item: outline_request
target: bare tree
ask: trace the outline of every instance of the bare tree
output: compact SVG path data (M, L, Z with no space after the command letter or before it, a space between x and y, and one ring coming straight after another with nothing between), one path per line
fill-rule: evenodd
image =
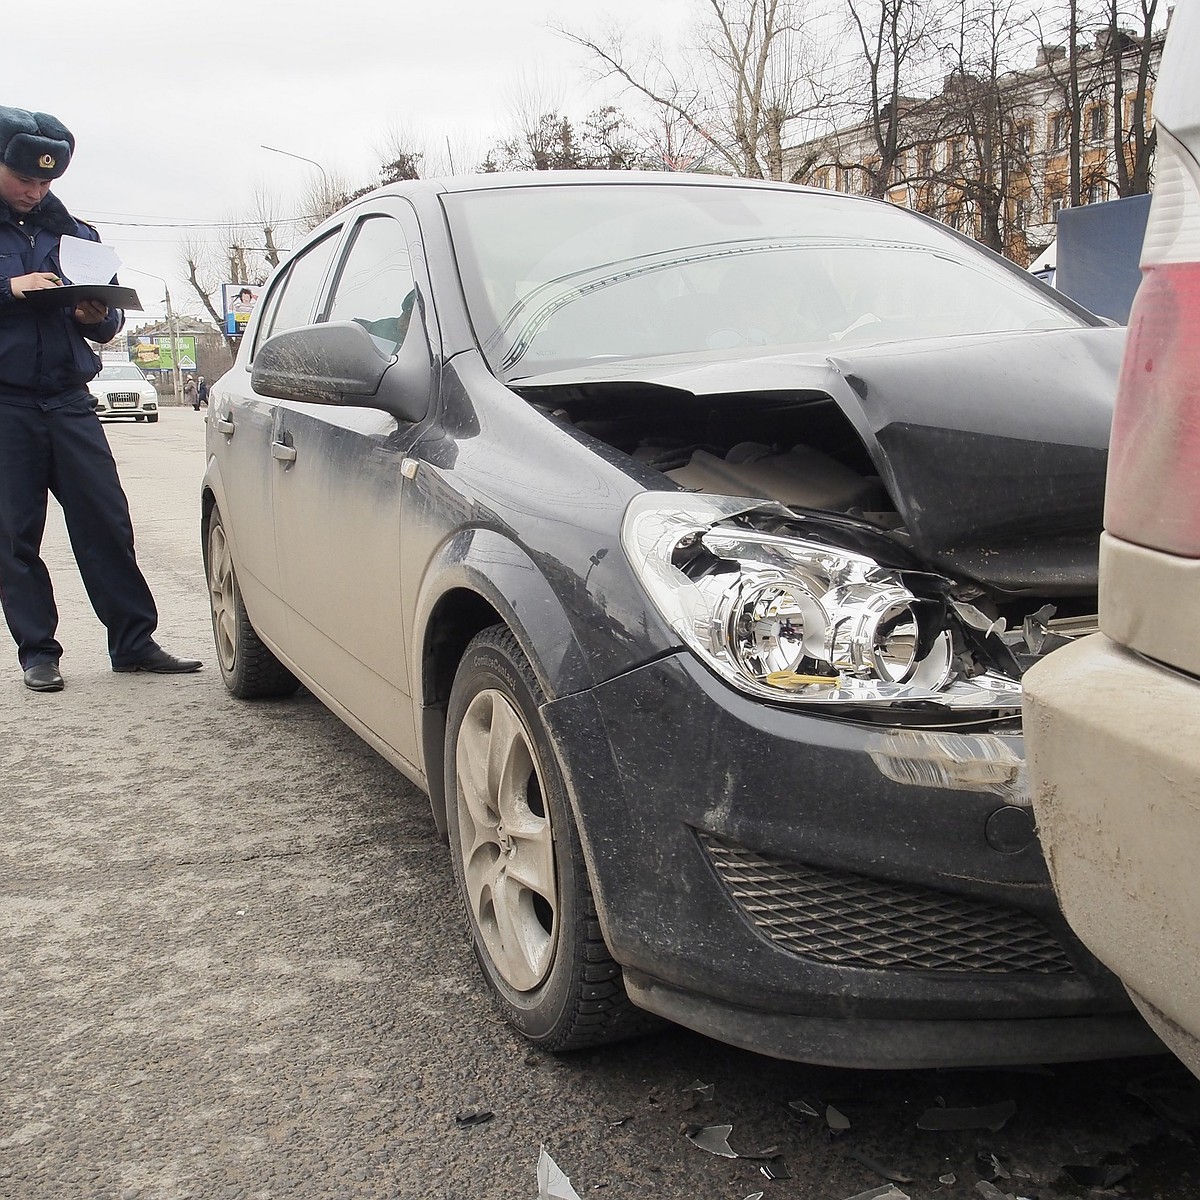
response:
M1138 0L1123 11L1118 0L1109 0L1107 42L1112 64L1112 139L1118 196L1147 194L1151 187L1156 134L1149 120L1149 98L1155 82L1154 64L1161 49L1161 37L1156 29L1158 0ZM1132 93L1127 117L1125 101L1131 87Z
M693 126L686 122L675 113L665 109L659 109L652 119L641 127L641 137L647 165L667 171L712 171L716 169L718 158L709 139L700 135Z
M610 105L601 107L587 116L581 129L559 111L544 113L521 133L497 143L488 153L481 167L482 171L525 170L631 169L658 165L653 150L620 110Z
M939 177L952 203L969 225L968 231L991 249L1021 258L1026 248L1013 242L1018 220L1019 195L1030 189L1029 148L1022 132L1026 101L1009 58L1014 53L1015 35L1025 17L1013 0L973 0L961 7L953 45L946 47L952 66L939 100L939 138L953 149Z
M539 76L526 73L518 77L509 93L508 104L511 132L489 148L478 169L485 172L522 170L626 169L645 165L648 157L647 143L638 130L619 109L611 105L602 106L588 115L581 126L564 113L559 90Z
M919 141L928 136L931 105L913 94L912 79L917 70L926 70L937 48L936 27L941 13L931 0L845 0L850 27L865 70L866 88L860 103L866 109L859 118L867 127L876 152L867 163L836 162L843 169L860 166L866 177L868 194L884 198L889 188L907 174L900 168Z
M559 111L545 113L525 123L519 133L498 143L490 150L481 167L486 172L517 170L549 170L580 169L583 165L581 152L572 122Z
M1075 207L1097 188L1122 196L1146 193L1150 188L1155 136L1149 120L1149 101L1155 81L1154 68L1162 48L1162 32L1156 28L1159 0L1058 0L1058 6L1030 17L1041 47L1039 54L1059 93L1058 140L1065 155L1065 177L1061 184L1064 202ZM1111 154L1097 154L1097 144L1107 144Z
M1097 13L1081 8L1079 0L1059 0L1056 4L1033 12L1028 18L1040 44L1038 58L1052 81L1058 95L1059 112L1049 114L1052 131L1048 153L1058 153L1065 160L1065 177L1047 179L1047 187L1060 192L1062 201L1069 207L1079 206L1085 193L1083 150L1084 106L1098 97L1101 85L1095 71L1097 55L1088 53L1084 43L1094 38L1098 30Z
M223 314L218 308L222 284L230 282L258 285L264 283L281 258L275 235L281 220L278 214L278 201L265 191L254 193L250 214L231 217L217 242L208 242L195 238L186 239L181 246L182 259L189 283L209 316L218 327L223 327ZM231 352L236 352L236 338L226 338Z
M305 230L313 229L342 207L354 192L353 187L344 176L336 172L331 174L323 172L319 178L311 179L299 201L298 220Z
M430 178L457 174L474 168L485 153L483 141L475 134L424 131L406 123L397 122L388 128L384 141L376 150L380 166L377 185L409 179Z
M815 50L805 31L803 0L696 0L701 9L695 54L686 61L669 62L659 47L635 55L624 45L621 34L615 30L603 37L589 36L559 26L560 33L592 54L602 78L616 77L655 106L667 126L681 123L711 148L714 160L727 171L748 177L782 179L785 130L789 122L815 109L820 101L811 88Z

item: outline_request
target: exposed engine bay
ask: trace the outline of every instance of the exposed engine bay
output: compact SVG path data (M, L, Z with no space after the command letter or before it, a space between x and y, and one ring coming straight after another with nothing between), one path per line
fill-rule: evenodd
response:
M725 397L696 397L630 385L619 389L611 386L556 389L548 402L536 399L539 408L569 422L578 430L658 470L687 490L734 496L755 496L789 505L863 515L883 529L899 525L899 516L858 436L832 397L819 393L779 393Z
M767 536L797 536L860 553L884 568L903 572L920 598L918 608L942 607L951 619L909 621L903 605L883 622L892 630L892 659L906 663L923 654L927 676L932 637L919 629L955 629L932 654L941 664L938 687L952 674L965 679L995 670L1014 680L1043 653L1096 629L1094 589L1012 587L946 568L946 563L922 554L904 518L914 505L898 502L840 403L825 392L805 391L698 396L650 384L608 383L516 389L550 418L657 471L687 492L713 496L761 498L774 503L738 518ZM765 679L784 662L803 662L810 673L819 659L796 648L790 656L778 645L781 635L774 625L742 666ZM701 574L715 568L695 565L703 555L680 554L676 566ZM779 612L790 602L777 596L758 603ZM883 670L901 679L903 668L883 666ZM913 667L906 678L916 681L922 673ZM884 658L877 654L874 675Z

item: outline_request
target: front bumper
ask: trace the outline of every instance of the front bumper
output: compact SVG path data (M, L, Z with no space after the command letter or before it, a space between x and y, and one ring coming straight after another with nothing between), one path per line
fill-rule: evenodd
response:
M1081 938L1125 983L1171 1048L1200 1074L1200 892L1194 881L1200 857L1200 681L1155 664L1100 634L1053 652L1026 677L1035 808L1053 879L1066 915Z
M158 414L158 400L146 399L135 393L110 393L103 396L92 395L95 412L102 418L137 417Z
M1024 793L1019 739L889 729L779 709L741 697L685 654L677 654L545 707L546 720L560 750L607 939L635 1001L695 1029L761 1052L835 1065L916 1066L1082 1058L1157 1051L1158 1043L1135 1015L1117 981L1074 938L1060 916L1041 857Z

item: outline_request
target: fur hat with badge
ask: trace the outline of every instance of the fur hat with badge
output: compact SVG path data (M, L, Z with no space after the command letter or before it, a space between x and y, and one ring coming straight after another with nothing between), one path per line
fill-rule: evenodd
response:
M0 162L16 173L31 178L49 180L57 179L65 172L70 162L75 145L75 139L68 129L54 117L48 114L0 105Z

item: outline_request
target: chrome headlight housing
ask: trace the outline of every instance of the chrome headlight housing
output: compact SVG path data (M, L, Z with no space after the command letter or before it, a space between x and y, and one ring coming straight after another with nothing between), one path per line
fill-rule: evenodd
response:
M735 518L754 511L788 517L786 509L750 499L688 494L646 493L630 502L622 526L622 547L657 609L682 640L710 669L744 692L781 703L885 705L924 702L955 709L1015 709L1021 702L1020 682L999 672L979 668L968 675L957 663L955 605L947 603L948 581L939 593L928 574L890 568L861 553L787 533L761 531Z

